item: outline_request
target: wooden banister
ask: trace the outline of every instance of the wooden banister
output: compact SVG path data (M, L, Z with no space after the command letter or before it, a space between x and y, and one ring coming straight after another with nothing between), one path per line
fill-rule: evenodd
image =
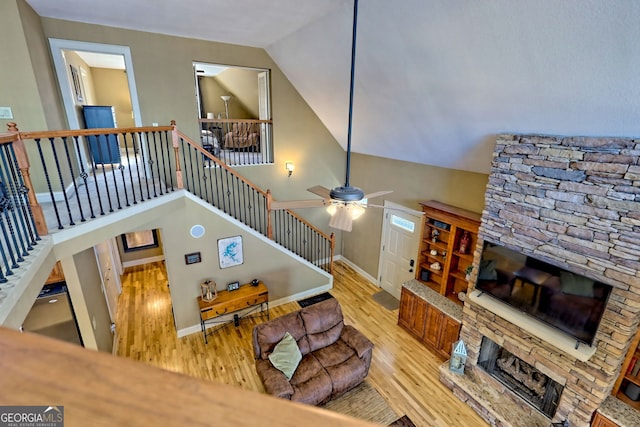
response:
M64 406L65 426L213 426L232 426L293 427L303 424L308 427L334 426L353 427L375 426L363 421L308 405L304 405L212 381L205 381L105 353L87 350L79 346L30 333L23 333L0 327L0 370L2 374L0 400L3 405L39 405Z
M48 235L48 230L43 211L37 200L34 188L30 176L30 164L24 143L16 123L12 122L7 124L9 133L14 135L13 147L24 184L28 190L27 196L37 232L41 236Z
M176 168L176 172L177 188L181 189L185 188L184 187L182 172L179 157L179 150L180 134L177 128L175 120L171 120L172 143L174 151Z
M270 189L268 189L266 193L267 193L266 203L267 215L267 237L272 240L273 240L273 232L272 217L271 213L272 211L272 207L273 197Z

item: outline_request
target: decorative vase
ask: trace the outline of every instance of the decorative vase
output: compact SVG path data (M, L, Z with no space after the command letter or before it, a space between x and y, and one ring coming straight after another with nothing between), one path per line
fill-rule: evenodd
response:
M460 240L459 247L459 253L462 254L467 254L469 249L471 239L468 231L464 231Z

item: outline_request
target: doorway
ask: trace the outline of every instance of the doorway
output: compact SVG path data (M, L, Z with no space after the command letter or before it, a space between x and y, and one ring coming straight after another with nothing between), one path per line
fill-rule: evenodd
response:
M379 286L399 300L402 284L414 278L417 266L415 264L420 241L422 216L420 212L413 211L401 205L385 201L380 257L379 262Z
M114 113L114 127L142 126L141 115L130 50L127 46L110 45L52 38L49 41L56 74L63 100L64 107L70 129L80 129L85 127L83 117L83 105L112 105ZM91 167L91 160L86 147L80 146L81 152L77 153L78 158L86 167ZM124 105L114 106L116 102L108 97L117 91L120 99L125 98ZM108 84L104 82L109 82L108 88L98 86ZM95 79L91 70L95 70L96 74Z

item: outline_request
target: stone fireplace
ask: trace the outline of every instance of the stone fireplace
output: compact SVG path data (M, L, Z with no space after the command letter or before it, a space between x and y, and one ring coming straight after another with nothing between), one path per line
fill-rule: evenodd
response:
M471 282L475 282L485 239L614 287L592 345L574 348L574 340L537 323L524 314L502 312L501 304L470 290L463 311L463 323L460 335L468 348L467 374L458 377L443 373L442 380L492 425L542 425L568 420L572 426L588 426L594 412L609 394L619 373L620 366L640 320L640 141L622 138L563 137L527 135L500 135L497 140L486 196ZM532 387L524 391L505 385L506 380L487 372L488 356L495 351L496 363L502 364L524 383L528 381ZM521 395L529 393L538 394L543 378L554 383L549 400L554 400L552 411L547 400L538 408ZM502 411L495 409L508 401L509 410ZM489 350L482 344L488 340L494 344ZM490 388L498 393L485 393Z

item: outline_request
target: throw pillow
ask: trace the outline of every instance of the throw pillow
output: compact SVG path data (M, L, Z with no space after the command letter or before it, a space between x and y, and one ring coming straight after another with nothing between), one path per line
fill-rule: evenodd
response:
M282 372L288 380L290 380L298 366L302 358L302 355L294 338L289 332L286 332L283 338L275 347L273 352L268 357L274 367Z
M593 297L593 288L594 280L568 272L563 271L560 273L561 281L561 289L563 293L568 294L587 297Z

